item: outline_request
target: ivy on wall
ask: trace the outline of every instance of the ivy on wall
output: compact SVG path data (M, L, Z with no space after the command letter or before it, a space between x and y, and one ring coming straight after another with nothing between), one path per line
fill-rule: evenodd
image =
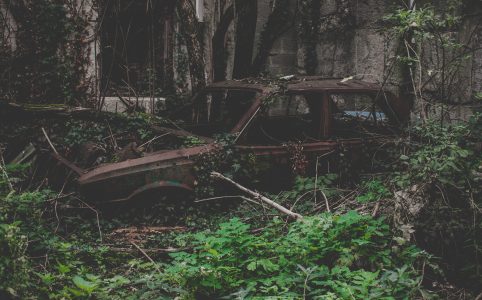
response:
M319 42L321 19L321 1L313 0L301 0L299 3L300 22L299 27L299 37L304 45L304 67L307 74L311 75L315 74L318 63L316 48Z
M13 101L43 103L64 103L76 105L82 104L86 97L89 84L86 80L86 68L88 64L88 34L87 30L88 18L83 9L79 8L76 1L42 0L24 0L20 1L2 0L3 7L8 7L12 18L11 22L7 22L5 11L2 15L4 22L3 35L7 32L14 34L15 42L15 47L2 43L2 55L0 59L0 89L3 100Z
M257 75L264 71L265 66L271 50L275 42L279 37L293 26L294 22L294 15L289 8L290 0L277 0L279 1L274 1L272 11L264 27L261 32L260 37L258 52L253 61L251 69L253 75Z
M298 0L298 34L304 53L304 69L308 75L313 75L317 73L318 62L317 47L323 41L332 41L340 38L340 36L344 36L348 33L353 32L355 25L355 18L349 0L333 1L305 0ZM328 13L323 10L333 6Z

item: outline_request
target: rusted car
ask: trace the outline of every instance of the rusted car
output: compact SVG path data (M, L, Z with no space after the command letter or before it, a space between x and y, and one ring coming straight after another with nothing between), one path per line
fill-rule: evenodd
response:
M201 154L213 151L220 146L215 141L220 134L231 134L235 136L235 148L242 152L250 153L255 156L257 164L271 166L265 178L278 181L280 168L286 168L290 160L289 143L296 143L311 164L342 147L354 153L362 151L362 145L380 140L397 134L397 129L408 121L410 113L410 105L375 84L356 80L324 79L313 77L306 77L281 83L277 83L248 80L217 82L208 86L191 101L193 105L179 112L179 118L183 120L176 131L181 134L196 136L203 141L203 145L174 150L165 150L147 154L143 157L116 163L105 164L88 171L76 170L80 175L78 182L81 193L89 198L101 201L128 201L149 193L155 193L167 190L192 192L196 183L193 167L196 159Z

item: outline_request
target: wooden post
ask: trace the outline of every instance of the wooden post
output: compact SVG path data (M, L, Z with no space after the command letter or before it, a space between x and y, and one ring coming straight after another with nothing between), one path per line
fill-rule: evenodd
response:
M326 91L323 95L322 103L321 108L321 114L320 131L321 137L325 138L331 136L332 132L332 109L331 100L328 93Z

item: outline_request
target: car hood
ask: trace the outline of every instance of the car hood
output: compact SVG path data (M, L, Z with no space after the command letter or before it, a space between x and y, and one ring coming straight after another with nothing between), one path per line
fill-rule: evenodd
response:
M78 184L83 185L98 181L106 180L115 177L123 176L140 172L144 172L153 169L158 169L163 167L167 167L187 162L199 155L210 151L218 147L215 143L189 148L155 152L140 158L128 160L122 162L106 164L98 167L86 173L79 177Z

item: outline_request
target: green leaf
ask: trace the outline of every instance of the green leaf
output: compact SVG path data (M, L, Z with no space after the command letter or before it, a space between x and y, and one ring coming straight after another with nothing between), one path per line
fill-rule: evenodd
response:
M95 283L88 281L83 278L79 276L75 276L72 280L76 287L90 295L96 288L97 286Z
M71 270L69 266L61 264L62 263L58 263L57 265L57 269L61 274L65 274L70 272Z
M257 265L256 261L254 261L250 262L247 266L247 270L252 271L256 270L257 266Z

